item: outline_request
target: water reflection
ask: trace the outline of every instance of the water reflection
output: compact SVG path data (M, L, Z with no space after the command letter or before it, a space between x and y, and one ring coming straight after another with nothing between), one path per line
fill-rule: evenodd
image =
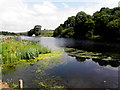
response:
M76 60L80 62L82 62L86 61L86 59L81 57L76 57Z
M95 62L99 64L101 66L105 66L109 65L113 67L119 67L120 65L119 58L117 57L114 58L113 56L108 56L102 53L91 52L83 51L85 50L80 50L73 48L65 48L65 50L68 54L69 56L76 57L76 60L80 62L84 62L87 60L85 59L90 59Z
M120 59L120 45L116 43L105 43L93 41L85 40L77 40L64 38L38 37L22 37L22 39L31 40L35 40L39 41L39 43L51 49L58 49L62 50L67 47L75 49L77 49L77 51L75 50L69 52L63 51L65 52L65 56L61 58L62 64L54 67L47 70L47 74L52 75L57 77L58 76L62 78L62 84L65 84L66 87L71 88L117 88L118 86L118 68L116 68L120 65L118 62L114 61L111 62L110 60L113 59ZM35 68L35 65L29 67L30 71ZM39 79L40 78L40 74L38 74ZM25 77L27 74L23 77L25 78L27 77ZM23 71L26 72L26 71L27 70ZM21 73L19 72L18 72L16 73ZM30 78L33 79L33 77ZM106 83L103 82L106 81ZM30 85L29 85L27 86L32 86ZM104 60L109 60L107 61ZM29 78L28 76L27 78ZM7 75L6 76L7 78Z
M107 62L109 61L105 61L98 59L90 59L93 61L97 63L101 66L105 66L109 65L113 67L119 67L120 66L120 62L118 61L111 61ZM84 62L88 59L80 57L76 57L76 60L80 62Z
M110 62L106 61L105 61L97 59L91 59L100 65L101 66L105 66L109 65L113 67L119 67L120 66L120 62L118 61L108 61Z

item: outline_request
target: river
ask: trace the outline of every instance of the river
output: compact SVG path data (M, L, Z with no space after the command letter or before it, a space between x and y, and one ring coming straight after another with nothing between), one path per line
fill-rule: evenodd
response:
M29 40L39 41L40 44L51 49L56 50L62 50L64 54L60 59L62 62L62 64L54 65L56 66L48 67L49 68L45 69L45 72L51 76L57 77L61 78L61 84L68 88L118 88L119 80L118 81L119 76L118 71L120 66L117 64L113 62L111 63L103 62L99 60L97 61L93 60L90 58L86 58L83 60L74 56L68 55L70 54L63 49L68 48L74 48L78 50L84 50L90 52L102 53L105 55L111 56L111 57L115 56L118 59L120 59L120 44L118 43L114 43L102 42L86 40L78 40L67 38L63 38L45 37L33 37L21 36L22 39ZM35 72L34 72L38 66L39 65L34 64L33 65L25 66L24 65L19 67L11 68L9 66L9 70L6 72L4 72L2 76L4 82L5 81L11 81L15 83L17 83L19 79L23 79L24 81L24 86L28 88L38 88L37 81L36 83L37 80ZM40 74L37 74L37 77L41 77Z

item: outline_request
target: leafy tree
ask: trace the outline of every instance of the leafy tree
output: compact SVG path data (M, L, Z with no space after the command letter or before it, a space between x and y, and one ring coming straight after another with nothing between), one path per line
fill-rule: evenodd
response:
M64 29L62 32L62 33L60 37L63 37L72 38L74 34L74 28L72 27L71 27Z
M77 15L75 16L68 17L68 19L63 23L65 24L59 24L61 25L57 27L54 32L54 36L57 37L71 37L81 39L95 39L110 40L117 39L117 40L119 39L120 41L120 7L116 7L112 9L106 8L104 7L100 9L101 10L96 12L91 16L82 11L77 13Z
M107 25L110 21L111 15L103 15L100 17L98 17L97 21L96 19L95 28L95 32L96 34L101 36L103 38L107 38Z
M40 35L41 29L41 25L36 25L34 28L34 33L36 36Z
M92 19L88 19L85 23L85 28L87 32L86 34L86 38L90 39L91 38L92 38L94 33L95 23Z
M108 38L113 39L117 38L120 39L120 18L117 19L112 21L107 24L108 32L107 30L108 33L107 34Z
M56 28L53 35L54 37L58 36L58 38L61 34L63 29L64 29L62 25L64 24L62 24Z
M34 33L34 29L30 29L32 30L28 31L28 36L32 36Z
M75 16L71 16L73 17L68 17L68 18L64 23L63 25L64 29L67 28L76 26L75 25Z
M67 32L70 30L68 28L76 26L75 25L75 16L70 16L72 17L68 17L68 19L63 23L65 24L59 24L61 25L57 27L54 32L53 36L56 37L56 36L59 37L67 37L65 36L69 37L69 35L65 35L64 33L69 34ZM72 32L72 31L71 30L71 32ZM70 33L70 32L69 31L69 33ZM71 37L71 36L70 35L70 37Z
M109 23L114 20L120 18L120 8L118 7L116 8L111 9L107 8L101 8L101 10L96 12L93 14L94 18L93 20L95 21L95 31L94 29L95 33L93 34L100 35L101 38L104 39L108 40L112 38L111 34L115 31L110 30L110 25L111 25L113 24L109 24L109 29L108 27L108 23Z
M75 24L76 22L74 31L75 33L74 34L74 38L82 38L82 39L86 38L86 34L87 32L85 27L85 23L90 17L90 15L88 15L84 12L82 11L78 13L77 14L75 20Z
M41 25L37 25L33 27L35 28L33 30L32 28L29 32L28 30L28 36L32 36L34 33L36 36L40 35L41 31Z

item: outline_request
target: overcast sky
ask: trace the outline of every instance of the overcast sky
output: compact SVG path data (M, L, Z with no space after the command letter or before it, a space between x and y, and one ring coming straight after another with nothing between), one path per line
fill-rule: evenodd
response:
M91 15L96 11L100 10L100 8L105 7L114 8L112 7L117 7L118 5L119 0L0 0L0 29L1 31L18 32L23 32L28 31L34 27L36 25L42 25L42 29L55 29L59 24L64 23L64 22L67 18L71 16L75 16L79 11L83 11Z

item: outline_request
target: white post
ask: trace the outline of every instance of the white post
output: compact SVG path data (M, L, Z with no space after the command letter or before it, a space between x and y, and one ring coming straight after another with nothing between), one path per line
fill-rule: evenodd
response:
M23 80L21 78L19 81L19 88L22 89L23 87Z

